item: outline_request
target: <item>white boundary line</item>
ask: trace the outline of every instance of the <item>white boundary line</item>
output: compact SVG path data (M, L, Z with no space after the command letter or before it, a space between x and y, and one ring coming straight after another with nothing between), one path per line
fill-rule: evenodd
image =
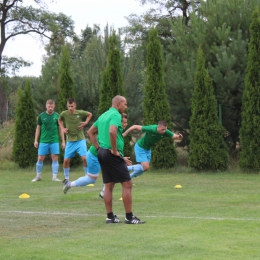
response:
M239 221L260 221L260 218L244 218L220 217L206 217L186 216L165 216L159 215L161 216L141 216L144 218L165 218L184 219L188 219L207 220L211 220L224 221L228 220ZM0 211L0 213L9 213L22 214L41 215L53 215L76 216L80 217L99 216L105 216L105 212L104 214L89 214L85 213L85 214L78 213L74 213L54 212L50 212L30 211Z

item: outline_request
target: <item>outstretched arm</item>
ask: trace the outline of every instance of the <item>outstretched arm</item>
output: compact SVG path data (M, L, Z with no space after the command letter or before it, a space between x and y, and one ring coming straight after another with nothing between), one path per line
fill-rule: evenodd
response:
M137 130L141 131L142 130L142 126L140 125L134 125L132 126L125 131L122 135L125 137L126 136L132 131Z
M183 137L181 133L177 134L174 134L172 138L175 139L182 139Z

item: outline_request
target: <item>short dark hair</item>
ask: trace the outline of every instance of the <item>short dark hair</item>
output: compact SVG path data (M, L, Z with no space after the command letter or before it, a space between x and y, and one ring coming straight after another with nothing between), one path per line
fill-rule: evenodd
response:
M168 123L164 120L162 120L158 122L158 125L167 127L168 125Z
M67 103L72 104L72 103L76 103L75 99L71 98L68 98Z

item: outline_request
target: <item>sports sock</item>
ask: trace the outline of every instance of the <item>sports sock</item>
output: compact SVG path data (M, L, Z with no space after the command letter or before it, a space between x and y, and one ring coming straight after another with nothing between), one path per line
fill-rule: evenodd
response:
M114 215L113 212L109 212L111 213L107 213L107 218L112 219L113 219Z
M64 171L64 175L65 179L69 179L70 172L70 168L63 168Z
M128 219L128 220L132 219L133 215L133 213L131 211L130 213L126 213L126 219Z
M52 169L53 177L57 177L57 175L59 167L58 161L53 161L52 164Z
M75 185L76 187L81 186L85 186L89 184L92 184L96 182L97 181L91 178L87 175L88 176L81 177L75 181Z
M129 166L133 168L133 171L130 175L131 179L135 177L140 176L144 171L144 170L141 164L136 164L138 165Z
M84 169L85 174L87 175L88 171L87 173L87 167L83 167Z
M43 166L43 162L37 161L36 166L36 170L37 176L41 176L41 174Z

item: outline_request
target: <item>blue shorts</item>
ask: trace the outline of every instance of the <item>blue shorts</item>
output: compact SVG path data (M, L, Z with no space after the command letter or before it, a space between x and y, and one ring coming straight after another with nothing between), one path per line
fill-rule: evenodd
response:
M151 158L151 148L150 150L146 150L142 148L136 143L134 147L135 157L136 155L136 161L140 163L143 162L149 162L150 164Z
M90 151L88 151L86 156L87 160L87 173L91 175L98 175L100 171L100 164L97 157L93 155Z
M41 156L51 154L58 154L60 153L59 144L60 143L39 143L38 152L38 156Z
M83 140L75 141L71 142L67 141L66 144L64 158L70 158L75 157L76 153L77 152L82 158L82 156L86 156L87 150L86 141L85 139L81 139Z

